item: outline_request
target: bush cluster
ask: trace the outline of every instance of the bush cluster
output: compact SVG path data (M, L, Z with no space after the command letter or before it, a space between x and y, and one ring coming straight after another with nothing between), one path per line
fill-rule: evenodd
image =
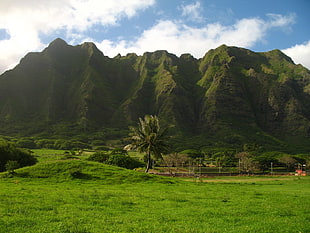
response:
M94 161L107 164L125 168L130 169L132 169L145 166L143 165L145 164L131 157L126 154L119 154L104 152L97 152L93 154L87 159L90 161Z
M81 140L75 139L45 139L25 138L22 138L18 139L13 139L14 143L15 143L16 147L21 148L34 149L38 148L55 149L63 150L82 149L90 149L91 145L87 142ZM98 141L95 143L99 143Z
M2 172L8 170L13 170L19 167L29 166L35 164L37 161L37 159L27 151L17 148L12 144L8 143L4 141L0 141L0 172Z

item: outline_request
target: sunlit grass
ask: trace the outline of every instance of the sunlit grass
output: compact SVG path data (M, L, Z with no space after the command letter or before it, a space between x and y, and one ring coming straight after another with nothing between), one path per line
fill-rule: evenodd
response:
M63 160L69 158L77 158L82 159L84 160L88 158L90 154L94 153L95 152L84 151L80 154L79 155L79 151L61 150L51 149L31 149L32 152L38 160L38 162L46 162L59 160ZM73 155L72 153L73 151Z
M25 178L1 179L0 188L0 232L99 232L309 232L310 206L310 177L273 180L259 181L247 178L247 182L242 183L230 181L225 183L214 182L210 183L187 182L181 181L174 183L168 182L164 184L157 180L145 182L117 182L117 178L123 181L124 177L120 175L110 179L108 186L102 175L101 179L89 180L71 179L73 180L34 179Z
M16 175L12 178L0 178L0 233L38 233L47 232L59 233L132 232L210 232L215 233L238 232L310 232L310 227L308 223L310 219L310 177L278 176L261 176L198 178L170 178L151 175L93 162L86 161L82 158L64 159L64 151L43 150L38 152L40 159L37 165L16 170ZM5 177L3 172L0 176Z

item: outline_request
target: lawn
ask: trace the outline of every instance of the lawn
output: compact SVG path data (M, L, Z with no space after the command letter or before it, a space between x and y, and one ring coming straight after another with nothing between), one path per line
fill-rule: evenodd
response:
M47 162L57 160L62 160L67 158L65 157L77 157L77 156L82 159L88 158L90 153L86 151L82 153L84 154L82 155L78 155L78 151L74 151L74 155L72 155L72 152L68 150L64 150L48 149L32 149L31 151L38 160L38 162Z
M179 180L171 181L171 178L158 178L152 175L150 179L134 179L124 182L124 176L128 171L121 169L115 169L110 166L102 165L98 171L93 169L94 163L88 163L89 168L85 168L85 172L101 172L104 168L109 169L110 182L105 182L105 174L96 179L30 178L17 177L0 179L0 232L7 233L14 232L53 233L62 232L82 233L91 232L237 232L310 232L310 177L262 178L249 177L245 178L231 178L205 179L198 182ZM135 172L130 171L130 177L136 177ZM22 170L30 173L29 168Z

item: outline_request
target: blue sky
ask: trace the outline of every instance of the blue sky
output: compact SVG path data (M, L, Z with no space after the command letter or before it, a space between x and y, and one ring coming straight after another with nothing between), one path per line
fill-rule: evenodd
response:
M87 41L94 42L105 55L112 57L119 53L123 55L134 52L140 55L147 51L152 51L164 49L179 56L183 53L190 53L197 58L201 57L210 49L216 48L222 44L247 48L259 52L280 49L288 55L292 57L295 62L310 68L310 0L304 0L52 0L29 0L25 1L17 0L0 0L0 73L15 66L27 52L43 50L52 40L59 37L74 45Z

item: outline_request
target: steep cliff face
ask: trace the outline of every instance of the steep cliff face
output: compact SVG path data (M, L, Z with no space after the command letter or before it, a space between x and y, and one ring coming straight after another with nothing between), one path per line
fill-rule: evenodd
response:
M189 53L178 57L165 51L148 52L140 56L133 54L111 58L104 56L92 42L76 46L71 46L61 39L56 39L43 52L27 54L16 67L0 76L0 121L3 133L29 132L29 128L37 128L38 132L62 124L78 129L95 131L104 128L121 128L125 129L146 114L157 114L165 126L173 126L172 132L177 135L185 135L192 137L201 135L199 144L204 144L208 135L216 139L228 142L244 140L250 137L268 137L276 139L285 136L307 137L310 133L310 71L300 65L295 65L291 59L278 50L262 53L256 53L242 48L222 46L208 52L202 59L195 59Z
M290 58L277 50L265 53L255 53L244 49L222 46L213 51L209 51L200 63L200 69L203 74L202 79L197 83L206 90L201 121L203 125L210 128L215 127L221 122L226 125L230 123L232 127L240 127L238 121L249 128L260 129L273 134L301 134L306 135L310 127L309 122L309 71L303 67L294 65Z
M165 124L174 126L178 129L191 130L195 127L197 93L194 92L197 88L196 82L199 78L198 61L189 55L184 55L180 58L165 51L157 51L153 53L146 53L137 59L134 66L138 75L138 80L132 87L131 96L120 105L114 119L125 118L128 120L124 122L128 125L128 122L135 122L140 117L146 114L155 114L159 116Z

